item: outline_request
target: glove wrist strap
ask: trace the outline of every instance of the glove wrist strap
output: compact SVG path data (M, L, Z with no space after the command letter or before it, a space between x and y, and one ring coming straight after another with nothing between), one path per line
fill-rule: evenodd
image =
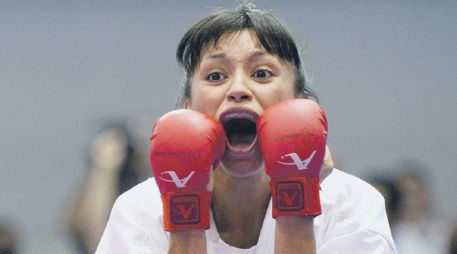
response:
M203 191L199 192L177 193L162 193L161 197L163 206L163 215L164 229L167 231L178 231L196 229L207 229L210 227L209 210L210 212L211 195L211 191Z
M317 177L312 178L298 177L292 177L294 178L275 179L270 181L270 187L272 195L273 205L272 214L274 218L281 216L299 215L312 216L316 216L321 214L321 208L319 194L319 178Z

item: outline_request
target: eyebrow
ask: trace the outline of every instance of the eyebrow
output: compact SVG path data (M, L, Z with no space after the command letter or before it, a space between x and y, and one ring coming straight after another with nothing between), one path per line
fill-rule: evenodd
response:
M258 50L253 53L248 57L249 61L252 61L263 56L269 54L263 51ZM226 54L223 52L219 53L217 53L209 55L208 58L213 59L222 59L226 58Z
M209 54L208 58L215 59L221 59L226 57L226 54L224 53L218 53L210 55Z
M253 53L248 57L249 61L253 61L264 56L270 54L263 51L256 51Z

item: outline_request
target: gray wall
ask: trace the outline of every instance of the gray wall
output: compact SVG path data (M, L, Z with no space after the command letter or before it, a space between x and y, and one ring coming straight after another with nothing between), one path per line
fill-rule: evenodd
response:
M153 120L174 107L180 77L174 58L174 51L180 37L192 23L204 15L220 7L234 7L239 1L204 0L194 1L76 1L0 1L0 219L14 222L20 234L23 253L64 253L67 247L63 233L64 210L86 175L86 150L90 137L103 119L126 117L134 120L141 119L137 135L145 148ZM362 176L371 173L368 169L389 167L405 158L417 160L426 165L436 212L442 219L456 219L457 148L455 144L457 125L457 28L457 2L416 0L394 1L273 1L257 0L256 4L282 17L301 41L306 53L306 66L330 121L330 144L337 156L337 165L346 171Z

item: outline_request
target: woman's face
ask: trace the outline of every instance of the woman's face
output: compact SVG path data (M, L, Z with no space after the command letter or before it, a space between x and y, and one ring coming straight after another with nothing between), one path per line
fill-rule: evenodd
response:
M234 176L248 176L260 171L263 167L263 160L257 142L255 127L255 121L264 111L272 105L281 101L294 98L295 94L294 86L295 76L293 67L288 63L275 56L268 53L261 45L255 35L247 30L238 31L222 36L217 44L205 50L202 55L201 61L194 73L191 83L191 98L185 102L184 107L199 111L214 116L224 125L227 141L226 152L222 161L222 167L228 173Z

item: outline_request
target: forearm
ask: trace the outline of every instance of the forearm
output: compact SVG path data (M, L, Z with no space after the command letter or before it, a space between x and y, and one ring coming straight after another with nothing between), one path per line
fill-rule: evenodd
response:
M86 245L90 252L94 251L104 230L109 214L115 200L118 195L118 178L115 173L107 170L93 169L86 185L82 192L80 203L80 209L76 219L78 223L78 230L81 234Z
M168 254L206 254L206 239L205 230L201 229L202 230L192 230L171 232L170 235L169 249Z
M292 254L296 253L305 254L315 254L316 250L314 234L313 225L314 220L312 216L281 216L276 218L275 245L275 254Z

